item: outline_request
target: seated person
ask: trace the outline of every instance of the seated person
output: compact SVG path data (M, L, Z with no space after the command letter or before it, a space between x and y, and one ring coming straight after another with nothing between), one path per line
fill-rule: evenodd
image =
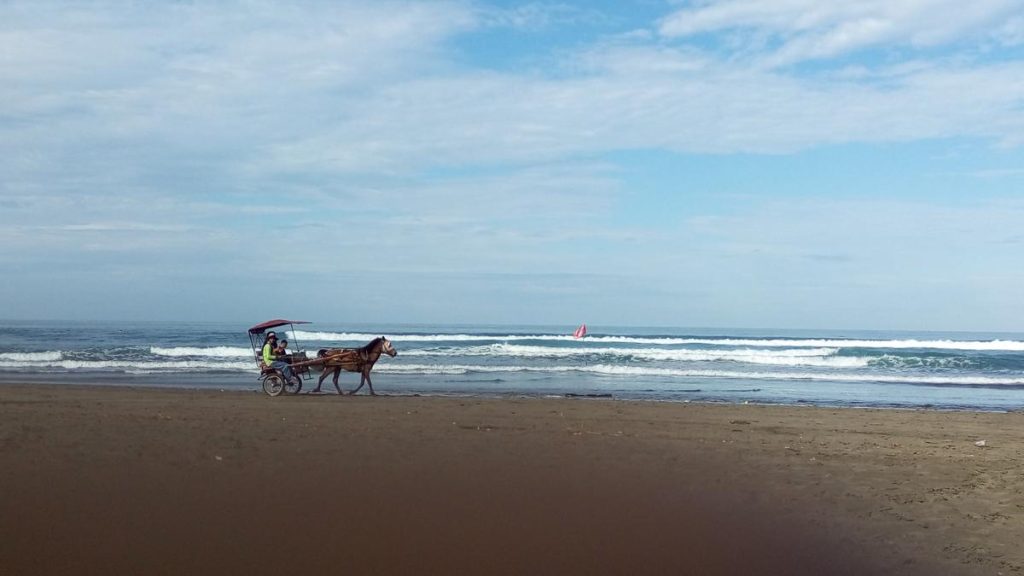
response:
M279 359L280 355L278 351L280 348L277 343L276 333L270 331L267 335L262 351L262 357L265 365L280 371L284 375L286 382L299 381L288 362L283 359Z
M279 357L288 355L287 347L288 341L285 339L281 339L275 350L275 354Z

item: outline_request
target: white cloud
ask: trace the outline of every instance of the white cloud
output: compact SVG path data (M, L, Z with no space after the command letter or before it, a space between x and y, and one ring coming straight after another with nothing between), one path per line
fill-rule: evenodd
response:
M99 187L136 190L168 186L160 178L190 176L199 187L216 190L240 185L233 172L264 161L264 149L312 133L344 116L347 103L409 74L428 74L448 65L440 58L441 45L455 33L476 25L464 6L445 3L307 3L292 7L270 2L239 2L204 4L107 2L90 4L15 2L0 6L0 151L5 179L0 194L44 181L48 189L86 193Z
M530 2L502 8L479 6L477 12L481 25L485 27L507 28L530 31L549 29L557 25L583 23L602 20L599 13L566 3L538 2Z
M909 46L917 48L937 46L968 38L983 37L1009 17L1019 13L1024 7L1022 0L981 0L966 3L956 0L837 0L826 2L815 0L716 0L679 10L660 21L659 32L667 38L680 38L729 30L747 31L755 44L765 35L776 40L780 47L766 60L776 64L786 64L811 59L828 58L875 46Z
M544 162L581 154L597 154L613 150L654 148L696 153L789 152L823 145L852 142L893 142L952 137L976 137L1011 142L1024 115L1024 63L916 68L906 72L882 73L862 81L807 79L725 65L671 69L671 59L662 70L652 64L660 54L649 50L650 59L638 58L631 49L607 54L610 67L580 78L557 79L490 75L414 80L394 85L349 106L350 116L314 134L289 142L274 150L274 165L291 166L293 170L339 172L415 170L425 164L456 165Z
M303 3L296 6L270 2L38 4L0 3L0 191L6 220L20 224L0 228L0 264L19 263L52 273L54 261L145 274L177 261L186 273L215 279L260 274L261 266L308 271L311 276L374 271L391 274L584 273L607 270L624 278L656 279L667 295L678 289L676 270L734 279L745 270L776 280L770 266L798 274L809 259L821 266L855 265L870 253L829 232L842 229L841 219L785 212L733 221L713 220L714 230L733 232L729 243L714 244L709 229L649 232L616 219L632 191L609 158L619 151L656 150L685 154L790 153L831 145L967 138L1017 146L1024 137L1024 61L971 54L916 55L913 61L844 63L842 70L804 73L690 43L667 43L640 33L552 53L560 65L550 71L492 70L456 51L461 33L484 34L490 26L554 26L575 14L529 8L504 21L473 5L461 3ZM1011 3L984 2L963 6L964 17L940 22L919 14L941 7L934 3L896 3L902 11L874 2L812 5L794 0L779 3L707 2L676 14L700 16L696 24L674 24L677 37L716 31L751 33L739 48L748 50L756 35L770 35L768 56L792 60L814 55L845 54L870 46L936 45L976 35ZM290 249L268 257L252 247L264 231ZM938 240L976 234L977 226L959 235L947 221ZM852 222L870 229L874 215L867 205ZM1007 46L1019 31L1010 19L1000 30ZM894 221L875 248L899 239ZM808 237L828 238L813 249L794 247ZM964 218L979 223L992 214L971 211ZM761 247L764 261L744 254L750 246ZM723 257L742 263L717 271ZM1011 154L990 166L1013 166ZM918 242L913 254L936 253Z
M41 50L12 49L0 67L0 93L8 99L0 117L0 197L58 197L51 209L32 204L10 214L30 220L46 213L56 226L139 218L141 225L162 227L215 221L254 222L276 211L285 223L325 221L341 210L378 222L416 254L430 233L449 241L461 226L480 231L480 241L508 249L532 216L547 224L577 212L595 217L615 191L615 175L603 164L578 160L620 150L661 149L685 153L783 153L832 144L971 137L1016 145L1024 132L1024 63L915 62L845 74L809 78L722 60L702 51L651 45L642 39L585 47L556 75L489 72L452 65L444 46L461 32L477 25L472 12L457 5L415 3L409 10L312 3L304 10L249 12L218 6L175 5L133 15L99 9L85 15L61 12L6 20L8 32ZM430 182L434 169L449 174Z
M45 180L55 189L119 188L140 191L169 184L159 180L189 178L178 190L269 193L301 183L312 188L340 175L403 176L434 166L551 162L622 149L665 148L682 152L785 152L842 142L884 142L967 136L1014 144L1021 133L1024 63L926 62L810 79L721 59L700 50L659 47L643 39L582 48L557 75L488 72L454 65L449 43L462 32L482 26L481 13L461 4L303 4L301 10L268 3L138 5L35 13L26 2L1 29L0 97L5 103L0 122L0 165L7 176L0 193ZM913 14L943 9L936 3L864 3L828 3L813 9L807 2L750 3L737 0L692 7L664 21L665 28L691 14L697 24L674 24L677 34L744 24L793 35L791 47L804 42L846 42L831 32L849 22L870 22L872 14L906 28ZM975 3L949 30L967 31L967 22L991 19L1012 2ZM940 24L919 24L923 39Z
M183 225L160 225L135 222L91 222L82 224L70 224L56 227L56 230L74 232L179 232L184 232L188 231L188 227Z
M1001 27L997 31L995 35L997 40L1004 45L1009 46L1019 46L1024 44L1024 16L1017 16L1009 20Z

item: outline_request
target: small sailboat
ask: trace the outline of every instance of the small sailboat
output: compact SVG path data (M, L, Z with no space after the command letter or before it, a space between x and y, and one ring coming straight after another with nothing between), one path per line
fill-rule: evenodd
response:
M586 336L587 332L586 324L584 323L579 326L573 333L574 338L578 339L582 338Z

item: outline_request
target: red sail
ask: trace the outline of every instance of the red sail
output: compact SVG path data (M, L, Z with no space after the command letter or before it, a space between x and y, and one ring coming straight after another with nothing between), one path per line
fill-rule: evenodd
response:
M582 338L586 335L587 331L586 325L582 324L575 330L573 334L576 339Z

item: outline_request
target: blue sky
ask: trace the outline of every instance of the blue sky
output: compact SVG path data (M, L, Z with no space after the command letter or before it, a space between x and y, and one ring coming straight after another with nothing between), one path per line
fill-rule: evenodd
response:
M932 330L1021 330L1024 310L1024 0L833 0L735 0L527 3L501 2L60 2L15 0L0 4L0 301L0 318L255 321L280 315L332 322L485 323Z

